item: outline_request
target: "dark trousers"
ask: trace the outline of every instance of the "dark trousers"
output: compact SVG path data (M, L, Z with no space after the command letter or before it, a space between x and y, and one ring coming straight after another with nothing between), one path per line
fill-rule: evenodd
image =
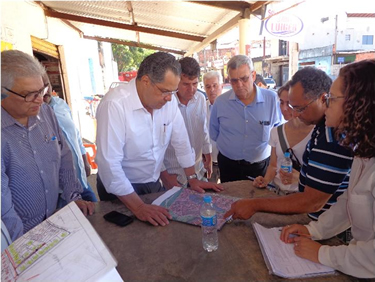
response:
M267 168L269 164L269 157L262 161L255 163L250 163L244 160L233 160L228 158L219 152L218 157L218 162L220 173L220 177L221 183L233 181L244 180L248 180L247 176L250 176L254 178L258 176L264 176Z
M135 192L139 195L158 192L165 191L165 189L161 184L159 180L155 182L143 183L132 183ZM117 198L118 197L113 194L107 192L99 176L99 174L97 174L97 189L99 197L101 201L111 201L117 199Z

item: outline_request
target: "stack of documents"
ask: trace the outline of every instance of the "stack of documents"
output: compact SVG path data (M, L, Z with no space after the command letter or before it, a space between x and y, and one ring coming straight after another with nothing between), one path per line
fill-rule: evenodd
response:
M72 202L12 243L1 255L1 281L49 281L122 281L122 280L115 268L117 263L108 249L87 219L85 217L74 202Z
M261 250L267 266L271 274L286 278L299 278L324 275L334 274L335 270L330 267L301 258L295 255L294 250L294 244L287 244L280 240L280 232L279 228L266 228L254 222L253 227L259 243Z

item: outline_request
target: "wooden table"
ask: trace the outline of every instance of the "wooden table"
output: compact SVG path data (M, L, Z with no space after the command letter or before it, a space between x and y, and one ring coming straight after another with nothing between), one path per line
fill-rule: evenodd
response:
M244 221L239 220L225 225L219 233L219 247L217 251L208 253L203 250L201 239L201 231L199 227L177 222L172 222L166 227L154 227L148 223L137 220L125 227L119 227L104 220L103 215L108 212L114 210L131 215L124 205L118 201L113 202L98 202L96 208L96 214L87 217L112 252L118 262L117 270L125 281L245 281L269 281L286 280L276 276L270 275L265 264L256 238L251 226L254 221L268 227L283 226L288 224L297 223L305 224L310 221L307 215L284 215L261 213L255 214L250 220ZM276 196L273 192L263 189L254 188L251 181L239 181L223 184L225 190L223 194L246 198L272 196ZM336 275L292 281L360 281L355 278L341 274ZM142 196L144 201L150 203L161 193ZM327 242L334 245L336 240L331 240Z

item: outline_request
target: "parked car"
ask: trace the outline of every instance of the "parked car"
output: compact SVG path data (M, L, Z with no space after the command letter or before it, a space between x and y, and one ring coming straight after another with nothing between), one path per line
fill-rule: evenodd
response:
M276 84L274 80L271 78L264 78L265 82L267 83L267 87L270 89L274 89L276 88Z

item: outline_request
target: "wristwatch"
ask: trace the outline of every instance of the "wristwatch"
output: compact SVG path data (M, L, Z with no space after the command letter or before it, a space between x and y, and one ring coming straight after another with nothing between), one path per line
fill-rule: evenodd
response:
M197 174L195 173L189 176L187 176L187 180L196 179L197 179Z

